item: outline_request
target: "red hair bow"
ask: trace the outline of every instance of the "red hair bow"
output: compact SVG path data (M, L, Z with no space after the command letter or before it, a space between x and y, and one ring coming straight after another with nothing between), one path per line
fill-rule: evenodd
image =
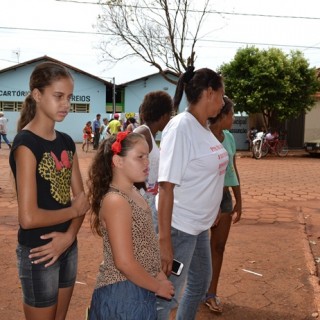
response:
M122 132L120 132L117 134L116 141L112 144L111 148L113 152L115 155L120 153L122 148L121 143L127 136L130 132L126 131Z

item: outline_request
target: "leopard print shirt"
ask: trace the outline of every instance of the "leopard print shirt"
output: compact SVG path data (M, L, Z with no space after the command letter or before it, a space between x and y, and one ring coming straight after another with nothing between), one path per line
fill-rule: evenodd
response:
M148 273L155 277L160 272L161 266L160 253L158 239L155 233L152 222L151 209L144 209L139 206L131 199L127 195L116 189L112 189L115 191L109 191L106 196L111 193L117 193L126 199L132 208L132 235L134 254L136 259ZM103 254L104 260L100 266L96 284L96 288L127 280L127 279L115 266L107 231L100 222L100 227L103 238Z

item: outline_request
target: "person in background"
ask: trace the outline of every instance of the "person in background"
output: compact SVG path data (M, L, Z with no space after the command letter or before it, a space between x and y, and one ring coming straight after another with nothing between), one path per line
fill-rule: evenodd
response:
M242 200L241 195L240 180L236 164L236 144L233 136L230 132L234 119L234 104L228 97L224 97L224 106L219 114L213 118L209 118L210 129L217 139L222 143L223 147L228 151L229 161L227 168L224 181L223 197L220 206L221 214L220 212L218 223L213 225L211 228L211 236L210 241L211 247L212 269L212 278L211 283L206 295L205 302L209 309L220 314L222 311L222 305L217 294L218 283L223 261L224 252L232 221L234 215L233 223L240 221L242 212ZM233 207L232 198L230 191L230 187L232 189L235 200L234 206Z
M91 121L88 121L83 129L83 136L82 151L84 151L88 152L89 146L89 145L92 141L92 130ZM86 147L86 150L83 149Z
M169 121L173 110L173 101L169 94L164 91L154 91L146 94L140 107L140 117L143 117L144 123L133 131L144 135L149 147L149 173L145 183L146 184L144 189L140 189L144 197L147 201L152 210L153 223L156 231L158 234L158 220L155 202L155 198L158 193L158 175L160 151L155 139L157 133L162 131Z
M121 131L121 122L119 120L119 114L114 114L114 116L113 120L110 121L109 124L107 131L110 135L114 135Z
M103 118L103 124L101 125L100 132L100 142L101 142L106 139L109 135L107 131L108 130L108 126L109 122L107 118Z
M14 139L9 158L10 165L15 181L17 195L19 228L18 237L17 254L19 277L21 282L25 319L30 320L44 319L49 320L65 320L77 275L77 234L80 228L86 212L89 208L89 204L84 192L75 145L70 136L55 129L55 124L64 120L70 110L70 101L73 95L74 81L68 70L62 65L51 62L44 62L36 66L31 75L29 83L30 87L30 92L22 105L21 114L18 124L18 133Z
M253 141L255 139L256 135L258 132L258 131L255 127L251 127L247 134L247 138L249 143L249 151L252 151Z
M130 123L129 120L129 118L127 118L125 122L123 124L122 128L123 130L121 131L126 131L127 128Z
M279 138L279 134L277 130L276 129L271 127L272 128L269 128L268 132L265 137L269 144L272 146L274 145L275 141Z
M170 300L157 299L158 320L168 320L171 310L178 305L176 319L183 320L195 320L198 307L203 299L211 281L211 259L209 231L218 215L223 189L224 176L228 161L228 154L221 144L208 128L208 118L217 116L224 104L224 84L221 76L212 70L205 68L194 71L194 67L188 67L185 73L180 76L174 98L174 109L177 110L184 91L189 105L186 110L172 118L163 131L160 145L158 219L160 251L161 251L162 269L173 283L175 288L175 296ZM184 267L180 276L171 275L173 258L183 263Z
M3 138L3 139L10 149L11 149L11 145L9 140L7 138L7 127L8 119L4 117L4 113L2 112L0 112L0 149L1 147L1 138Z
M149 147L143 135L125 131L104 140L95 157L89 171L88 188L91 210L91 226L93 231L103 238L103 261L99 268L96 286L93 293L89 313L89 320L130 319L148 319L157 320L156 301L156 295L170 300L174 293L174 289L172 284L161 270L161 264L158 240L152 225L151 211L146 202L134 186L134 182L143 182L148 174L148 162Z
M97 113L96 118L93 122L93 131L94 135L93 140L93 149L96 150L97 150L99 146L100 136L100 129L101 125L100 121L101 115Z
M135 118L131 117L128 120L129 123L127 127L126 126L126 131L131 132L133 132L136 127L137 129L138 125L138 124Z

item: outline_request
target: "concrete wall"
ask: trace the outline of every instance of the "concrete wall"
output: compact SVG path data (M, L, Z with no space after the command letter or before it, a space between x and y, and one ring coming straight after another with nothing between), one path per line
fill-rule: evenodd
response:
M154 74L125 84L125 112L133 112L138 113L139 106L140 106L143 100L144 96L148 93L153 91L160 90L166 91L169 95L173 97L175 90L176 86L170 83L166 80L159 74Z
M308 141L315 139L320 139L320 100L318 100L316 104L312 110L306 114L305 119L305 126L304 141Z

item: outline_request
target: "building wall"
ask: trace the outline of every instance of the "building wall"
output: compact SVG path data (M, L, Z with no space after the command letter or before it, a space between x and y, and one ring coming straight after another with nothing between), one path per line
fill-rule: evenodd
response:
M305 119L305 124L304 141L306 141L320 138L320 100L318 100L316 104L311 111L306 114Z
M71 103L85 103L90 104L89 113L82 113L78 112L69 114L62 123L57 123L56 129L67 133L77 142L82 141L82 129L87 121L93 121L97 113L101 113L102 117L107 117L106 112L106 92L107 88L104 82L88 76L71 69L69 69L75 81L74 94ZM0 101L16 101L23 102L29 91L29 78L34 68L39 62L27 65L26 65L0 73ZM12 141L16 133L17 122L20 116L20 112L10 111L4 111L6 119L9 119L8 126L8 132L7 136Z
M125 112L131 112L138 113L139 107L141 104L145 95L150 92L160 90L166 91L169 95L173 97L175 90L176 86L170 83L166 80L159 74L155 74L126 84L125 89Z

